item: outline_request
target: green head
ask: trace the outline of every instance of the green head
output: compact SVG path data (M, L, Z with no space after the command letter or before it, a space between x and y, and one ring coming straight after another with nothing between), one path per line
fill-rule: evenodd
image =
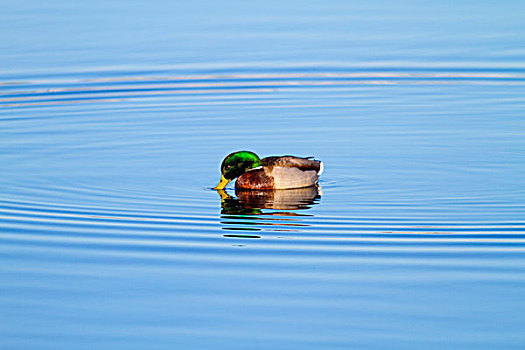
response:
M221 181L215 189L222 189L232 180L243 174L250 169L258 167L262 165L260 158L254 153L249 151L240 151L229 154L223 161L221 165L221 172L222 174Z

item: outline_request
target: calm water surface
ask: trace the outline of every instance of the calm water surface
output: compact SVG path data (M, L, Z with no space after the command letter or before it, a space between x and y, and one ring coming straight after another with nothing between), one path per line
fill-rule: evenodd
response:
M525 31L523 2L399 3L376 1L361 5L344 2L271 2L246 4L242 2L81 2L55 1L8 1L0 14L0 292L0 349L523 349L525 345L525 121ZM225 155L239 149L250 149L262 156L288 154L317 157L326 164L319 188L267 193L236 193L232 184L223 194L210 189L219 181L219 165Z

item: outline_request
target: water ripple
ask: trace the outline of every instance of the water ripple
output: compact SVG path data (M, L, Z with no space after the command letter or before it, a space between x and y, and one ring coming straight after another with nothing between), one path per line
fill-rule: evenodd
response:
M85 79L49 80L50 79L0 82L0 104L11 107L96 102L112 102L124 99L133 99L159 96L182 95L212 95L216 94L239 95L249 93L266 93L278 90L283 91L293 89L322 89L326 92L330 89L342 89L353 86L404 85L525 85L525 73L519 72L453 72L354 72L278 73L198 74L192 75L154 76L132 76Z

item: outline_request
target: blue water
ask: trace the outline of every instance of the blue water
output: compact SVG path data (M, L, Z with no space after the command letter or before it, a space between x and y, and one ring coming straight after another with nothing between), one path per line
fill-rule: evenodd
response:
M365 2L174 2L78 1L5 1L0 16L0 349L525 349L525 31L523 2ZM318 188L262 194L236 193L232 183L223 198L211 188L220 180L219 167L225 154L247 148L263 156L285 154L317 157L326 165Z

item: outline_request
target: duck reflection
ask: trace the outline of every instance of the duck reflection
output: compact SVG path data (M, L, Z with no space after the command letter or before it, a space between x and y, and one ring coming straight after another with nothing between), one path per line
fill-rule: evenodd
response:
M306 210L319 203L321 196L320 189L316 186L312 186L306 188L282 190L246 190L236 189L235 193L236 198L232 196L224 190L217 191L221 198L221 223L225 225L223 229L235 231L260 231L264 230L281 231L291 231L309 225L302 222L301 217L309 216L313 215L294 212L298 210ZM228 234L223 237L248 238L260 238L260 236L253 234ZM273 226L271 230L269 226Z

